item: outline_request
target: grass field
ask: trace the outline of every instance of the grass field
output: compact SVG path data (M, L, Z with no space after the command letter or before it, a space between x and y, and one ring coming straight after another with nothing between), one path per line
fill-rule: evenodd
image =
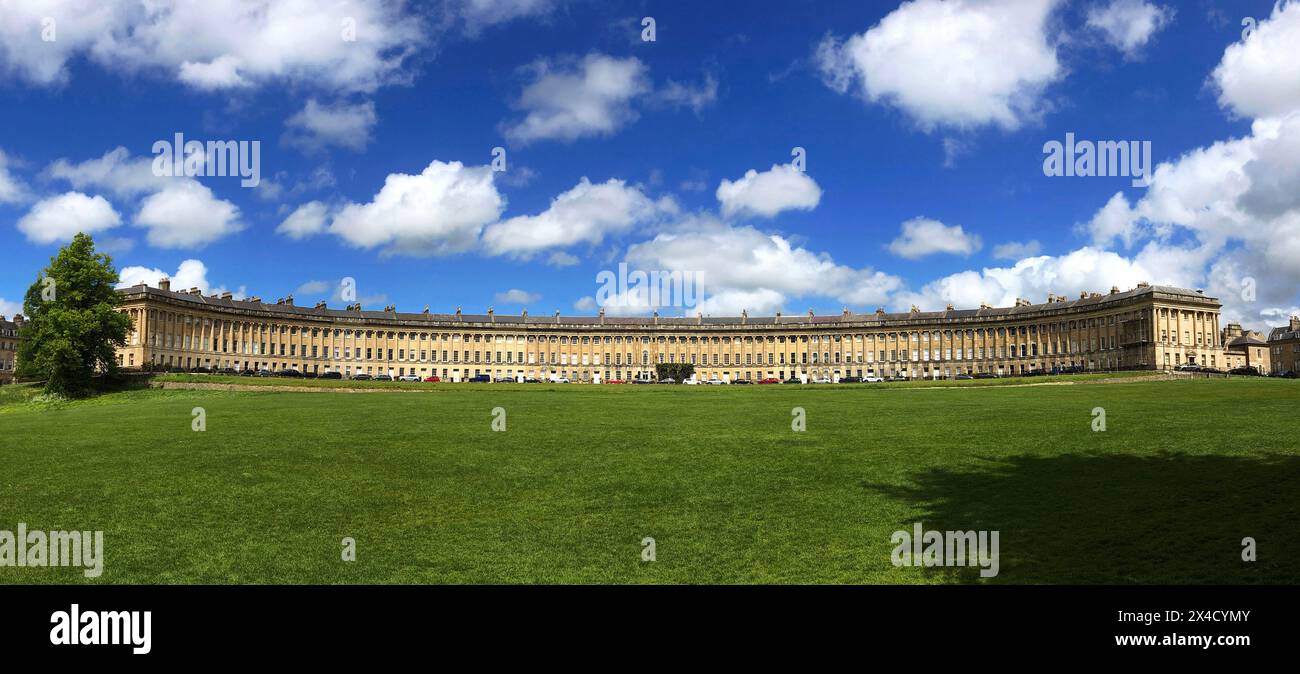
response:
M1130 383L1036 386L791 386L709 387L502 385L424 385L429 395L136 390L74 402L44 402L25 386L0 388L0 529L103 529L104 576L86 580L77 568L0 568L0 583L1207 583L1294 583L1300 581L1300 384L1283 380L1135 381ZM1000 575L982 580L975 568L897 568L891 564L891 534L918 521L927 529L1000 531ZM342 538L356 539L357 562L340 561ZM1241 540L1257 540L1258 562L1241 561ZM642 538L655 538L656 562L641 562ZM806 410L806 432L791 431L792 408ZM206 432L190 430L195 407L206 412ZM1092 431L1095 407L1105 408L1107 431ZM507 431L490 430L497 407L505 410Z

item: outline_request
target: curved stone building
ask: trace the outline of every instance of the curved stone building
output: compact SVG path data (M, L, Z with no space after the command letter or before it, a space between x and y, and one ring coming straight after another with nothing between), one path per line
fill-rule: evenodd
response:
M827 378L866 376L946 377L979 373L1014 374L1070 367L1089 369L1167 369L1186 363L1223 367L1219 301L1193 290L1142 284L1132 290L1082 294L1075 299L1053 296L1038 305L1022 299L1013 307L860 314L749 317L635 317L543 315L447 314L364 311L357 305L341 308L295 306L291 297L274 303L200 294L199 290L173 291L165 279L156 288L139 285L121 290L123 306L136 327L117 356L123 367L289 369L315 373L418 375L457 381L482 373L497 378L563 378L583 382L654 377L654 363L692 362L700 379Z

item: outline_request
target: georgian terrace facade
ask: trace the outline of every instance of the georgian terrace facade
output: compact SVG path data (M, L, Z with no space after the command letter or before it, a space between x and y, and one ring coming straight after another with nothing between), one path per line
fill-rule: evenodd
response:
M165 279L155 288L139 285L121 290L123 311L133 318L134 328L117 357L122 367L290 369L314 373L417 375L457 382L482 373L497 378L566 378L577 383L654 377L654 363L693 363L699 379L828 378L867 376L945 377L980 373L1011 374L1068 367L1091 369L1166 369L1185 363L1219 366L1223 358L1218 302L1196 291L1143 284L1132 290L1084 294L1072 300L1054 296L1041 305L1022 300L1014 307L925 312L856 314L845 311L839 316L709 317L578 317L480 314L397 313L392 306L384 311L295 306L290 298L273 303L203 295L196 289L172 291Z

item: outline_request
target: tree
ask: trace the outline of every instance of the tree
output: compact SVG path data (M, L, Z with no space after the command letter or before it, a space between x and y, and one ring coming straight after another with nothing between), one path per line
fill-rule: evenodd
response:
M687 363L657 363L655 366L657 377L660 379L671 378L678 382L684 381L690 378L694 373L694 365Z
M45 392L70 397L85 395L92 389L92 375L97 371L111 374L116 371L115 348L124 345L131 323L130 317L116 310L120 300L115 288L118 276L108 255L95 253L93 239L84 233L78 233L68 245L62 248L27 292L24 299L25 322L21 330L18 355L18 375L24 378L45 380Z

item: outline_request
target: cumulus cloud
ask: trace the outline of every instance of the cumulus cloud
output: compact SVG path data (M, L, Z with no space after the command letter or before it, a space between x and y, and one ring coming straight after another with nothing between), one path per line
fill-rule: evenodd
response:
M329 209L325 204L319 201L311 201L300 206L296 209L277 227L276 232L295 240L300 240L324 231Z
M1245 117L1259 118L1283 115L1300 109L1300 59L1296 58L1296 45L1300 43L1300 2L1285 0L1276 4L1270 17L1260 22L1249 37L1229 46L1211 76L1219 91L1218 99L1221 106Z
M12 173L9 169L12 160L0 149L0 203L19 203L27 199L27 188L24 182Z
M98 158L75 163L68 159L61 158L51 163L45 172L48 176L66 181L73 187L80 190L100 189L122 198L132 198L163 189L173 178L155 175L152 168L153 157L132 157L127 148L119 146Z
M629 186L622 180L613 179L594 185L584 176L575 187L557 196L546 210L537 215L517 216L488 226L482 237L485 250L494 255L509 254L525 258L548 248L560 248L580 243L600 244L608 235L627 231L635 225L650 221L662 213L675 211L676 205L670 200L653 201L637 187Z
M503 125L503 132L510 140L521 144L548 139L571 141L585 137L610 135L639 116L633 106L633 100L651 90L647 67L635 56L622 59L600 54L591 54L575 63L539 61L528 68L533 79L523 90L516 104L524 113L523 118Z
M319 151L330 146L335 146L357 151L362 151L370 141L372 128L378 122L373 102L322 104L315 99L309 99L302 110L296 113L286 121L287 129L283 138L285 143L309 152Z
M1048 293L1068 296L1082 292L1108 291L1112 284L1126 290L1143 281L1160 282L1143 265L1115 253L1092 247L1085 247L1060 257L1044 256L1023 259L1011 266L959 272L927 283L920 290L899 292L891 305L895 310L906 311L913 304L924 310L938 310L950 303L959 308L977 307L986 302L993 306L1014 306L1017 299L1022 298L1039 303L1046 301Z
M532 303L542 299L540 294L528 292L520 289L511 289L505 292L496 293L494 297L495 301L501 304L522 305Z
M22 303L10 301L0 296L0 315L10 320L16 314L22 313Z
M146 238L151 245L161 248L199 248L243 229L244 225L239 221L239 210L233 203L215 197L209 188L192 179L172 179L170 183L160 191L150 195L143 200L133 223L148 230Z
M901 278L867 268L855 268L835 263L829 254L815 252L795 244L781 235L764 233L750 226L734 226L703 215L663 231L652 239L629 246L624 259L631 269L691 273L702 279L705 298L700 310L704 312L737 314L743 309L753 313L770 314L780 310L788 301L806 297L830 297L849 305L860 306L884 303L891 293L903 286ZM625 298L620 308L626 313L645 313L651 308L636 305L636 298Z
M472 36L491 26L506 23L517 19L533 17L542 17L548 14L555 8L556 2L552 0L452 0L444 5L444 22L461 22L468 34Z
M660 103L675 107L686 107L698 114L705 108L716 102L718 93L718 80L711 73L706 75L704 81L696 87L669 80L657 93L656 97Z
M1123 52L1126 58L1136 58L1152 36L1166 26L1174 17L1174 9L1142 0L1111 0L1110 4L1093 6L1087 13L1086 26L1099 32L1107 43Z
M70 241L76 233L93 234L117 227L121 222L121 217L108 201L99 195L91 196L75 191L41 200L34 205L29 212L17 222L17 227L31 242L41 244Z
M213 286L208 279L208 267L199 259L187 259L182 261L174 273L168 274L161 269L141 266L127 266L120 270L117 288L126 288L143 283L152 287L157 287L159 279L170 278L172 290L187 290L195 287L207 295L231 292L235 299L244 299L246 287L241 285L237 290L229 290L223 286Z
M451 254L464 251L474 246L483 227L497 220L505 206L505 200L495 187L491 166L468 167L459 162L446 163L435 160L418 175L390 174L380 190L368 204L349 203L336 212L327 230L353 246L366 249L382 248L384 253L422 256Z
M991 125L1013 130L1041 113L1043 89L1064 75L1052 37L1048 33L1048 19L1059 0L916 0L904 3L867 31L842 40L828 35L816 48L815 60L827 85L841 93L855 91L869 102L890 104L905 112L925 131L942 126L965 129Z
M408 62L425 40L421 20L407 12L407 4L396 0L211 0L200 2L140 2L136 0L46 0L42 2L0 0L6 20L0 24L0 70L36 85L58 85L68 81L67 63L82 55L104 69L125 74L141 72L157 73L202 91L222 90L278 82L337 91L372 91L385 84L409 81ZM54 40L43 40L47 18L53 20Z
M889 250L896 255L909 259L917 259L931 254L940 253L968 256L979 250L983 244L979 236L965 231L960 225L948 226L936 220L918 217L902 223L900 235L889 244Z
M739 179L734 182L723 178L715 194L721 205L723 215L730 216L739 214L772 217L786 210L812 210L818 205L822 191L815 181L804 172L787 165L773 165L771 169L760 173L753 169L749 170Z
M1006 260L1018 260L1022 258L1035 256L1039 255L1042 249L1041 244L1036 240L1022 242L1012 241L995 246L992 251L992 255L995 259Z

